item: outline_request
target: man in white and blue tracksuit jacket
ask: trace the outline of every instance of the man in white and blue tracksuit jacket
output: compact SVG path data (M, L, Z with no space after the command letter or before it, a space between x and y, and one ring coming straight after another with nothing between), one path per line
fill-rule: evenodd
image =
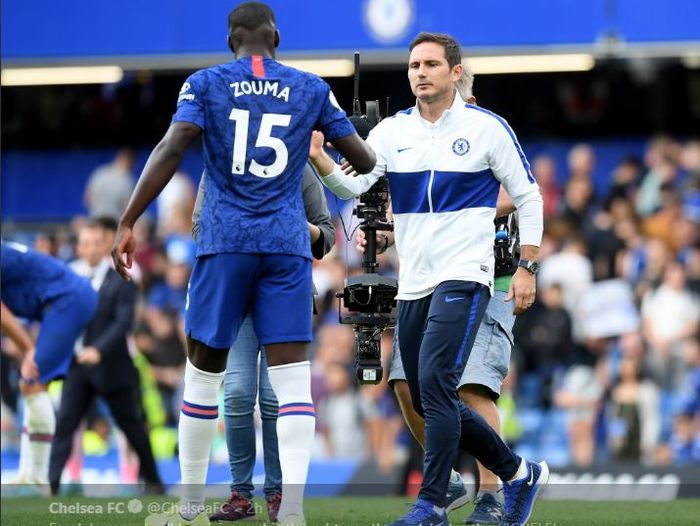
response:
M522 257L508 296L513 297L516 315L534 303L536 262L543 226L542 198L525 156L511 128L501 117L474 105L464 103L456 93L455 84L462 74L461 55L458 43L448 35L421 33L411 43L408 76L418 104L378 123L366 140L377 153L377 165L371 173L350 178L321 150L322 136L315 134L310 156L325 185L343 199L363 194L383 175L388 178L395 224L395 241L399 258L398 327L400 350L415 410L426 419L424 477L418 499L411 511L391 526L438 526L446 523L444 504L451 467L459 445L504 481L506 515L503 524L526 524L539 490L548 479L547 463L536 464L517 457L479 415L460 402L456 389L494 285L493 223L499 186L503 185L519 212Z

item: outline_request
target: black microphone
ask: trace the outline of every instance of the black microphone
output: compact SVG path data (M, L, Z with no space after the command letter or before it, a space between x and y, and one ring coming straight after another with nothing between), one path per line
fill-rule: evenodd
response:
M361 115L361 106L359 98L359 78L360 56L360 52L355 52L354 55L353 95L353 115L357 116Z
M359 52L354 52L354 68L353 91L353 113L349 118L358 134L362 139L366 139L371 128L366 118L361 115L361 106L359 98L359 78L360 56Z

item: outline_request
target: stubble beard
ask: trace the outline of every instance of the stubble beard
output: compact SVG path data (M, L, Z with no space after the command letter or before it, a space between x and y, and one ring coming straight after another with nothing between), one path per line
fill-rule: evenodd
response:
M447 98L454 88L447 88L443 90L434 92L433 94L417 95L419 101L424 104L431 104L442 101Z

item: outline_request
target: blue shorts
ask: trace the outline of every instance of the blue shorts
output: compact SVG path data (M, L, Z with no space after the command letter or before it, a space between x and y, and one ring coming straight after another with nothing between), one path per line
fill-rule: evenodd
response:
M464 371L457 386L458 389L467 384L473 384L485 386L491 391L493 398L499 398L502 384L509 370L511 351L514 344L513 340L512 329L515 319L512 300L506 303L507 292L495 291L489 302L478 331ZM405 374L398 346L398 340L395 333L393 348L393 353L388 380L389 383L398 380L406 380Z
M35 360L39 371L39 382L45 384L52 380L65 376L69 368L74 355L76 342L92 319L97 309L97 294L86 280L70 294L62 297L48 305L44 311L36 344Z
M244 319L248 314L252 315L256 335L261 345L295 342L310 342L312 338L312 290L311 261L300 256L277 254L222 253L198 257L191 273L186 304L185 327L186 335L213 348L229 349L233 343Z

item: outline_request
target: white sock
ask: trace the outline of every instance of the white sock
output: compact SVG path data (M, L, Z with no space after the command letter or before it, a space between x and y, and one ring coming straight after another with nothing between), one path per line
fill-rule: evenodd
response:
M20 458L20 468L26 470L26 475L35 482L43 484L48 484L48 468L51 446L56 425L54 409L50 396L45 390L25 396L25 405L24 426L26 430L22 438L20 454L26 458Z
M303 517L303 498L315 428L315 411L311 395L311 384L310 361L305 361L281 366L268 367L269 379L279 404L277 427L279 454L283 483L282 500L279 515L280 519L290 514Z
M182 491L180 506L180 513L186 520L193 520L204 508L204 489L213 438L216 432L218 416L218 395L225 373L211 373L199 370L188 360L186 364L182 408L178 427L179 455L181 473Z
M452 468L450 479L450 483L458 483L461 479L461 475L453 469Z
M525 459L521 459L521 462L519 466L518 470L513 478L508 481L508 483L512 483L512 482L526 478L528 475L528 470L527 465Z
M29 463L31 455L30 447L29 434L25 425L23 423L20 440L20 453L18 473L18 481L24 481L29 479ZM25 410L25 422L26 420L26 408Z

